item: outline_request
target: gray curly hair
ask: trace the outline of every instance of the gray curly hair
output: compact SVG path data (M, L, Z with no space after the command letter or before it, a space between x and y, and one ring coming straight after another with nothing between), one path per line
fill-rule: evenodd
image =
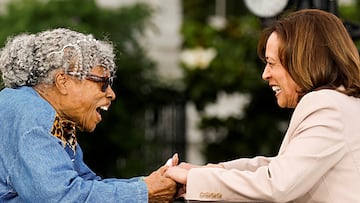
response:
M5 47L2 48L0 54L0 69L5 87L16 88L22 86L34 86L40 83L51 84L54 79L54 74L50 74L55 70L62 69L65 73L70 74L79 79L83 79L89 73L91 69L97 66L103 67L104 71L108 70L113 78L116 70L114 60L115 56L113 46L110 42L97 40L92 35L88 35L63 28L58 29L48 30L35 34L20 34L7 40Z

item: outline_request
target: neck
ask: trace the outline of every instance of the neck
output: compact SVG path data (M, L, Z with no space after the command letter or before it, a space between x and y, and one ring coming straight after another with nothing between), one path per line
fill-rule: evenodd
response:
M43 84L39 84L35 86L34 87L35 91L44 99L51 104L51 105L59 115L61 117L65 117L62 114L61 106L62 106L60 101L61 99L61 95L57 93L55 88L54 85Z

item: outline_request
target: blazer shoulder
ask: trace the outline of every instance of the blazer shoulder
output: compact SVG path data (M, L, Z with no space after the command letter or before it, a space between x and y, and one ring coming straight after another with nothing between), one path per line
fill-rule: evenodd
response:
M307 117L315 113L319 115L318 113L325 114L336 112L341 112L344 106L349 106L347 100L348 101L350 97L342 93L335 90L321 90L317 91L314 91L307 94L300 100L293 113L292 120L296 120L300 122Z
M343 93L340 92L335 90L327 89L322 89L324 90L319 90L310 92L303 96L303 98L299 101L305 100L322 99L326 99L326 100L330 98L337 97L349 97Z
M329 106L332 106L336 108L340 106L341 104L342 103L350 98L351 97L335 90L332 90L326 89L324 90L320 90L311 92L303 96L299 102L296 108L304 108L311 109L311 107L318 108Z

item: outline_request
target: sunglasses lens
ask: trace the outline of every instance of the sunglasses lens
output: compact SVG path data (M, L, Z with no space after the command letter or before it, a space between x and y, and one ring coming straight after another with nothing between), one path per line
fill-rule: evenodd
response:
M102 86L102 92L105 92L108 86L108 80L106 80Z
M106 78L106 80L105 80L103 85L102 86L102 91L105 92L109 85L111 87L113 83L113 82L112 78Z
M113 78L111 77L103 77L95 75L89 74L87 75L86 75L85 79L95 82L100 83L102 83L101 90L102 92L106 92L106 89L109 87L107 86L112 86L113 82Z

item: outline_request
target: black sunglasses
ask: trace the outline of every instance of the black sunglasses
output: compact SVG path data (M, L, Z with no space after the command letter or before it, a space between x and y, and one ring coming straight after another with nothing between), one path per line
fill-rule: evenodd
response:
M103 83L101 87L101 91L104 92L105 92L109 85L111 87L113 84L113 77L103 77L91 74L87 74L85 77L85 79L95 82L99 83Z

